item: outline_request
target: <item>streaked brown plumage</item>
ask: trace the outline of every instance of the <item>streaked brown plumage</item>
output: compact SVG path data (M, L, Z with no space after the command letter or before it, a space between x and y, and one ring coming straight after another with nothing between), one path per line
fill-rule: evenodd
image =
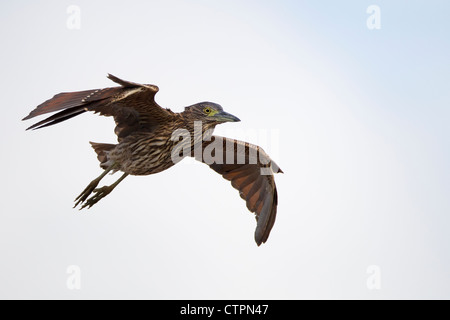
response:
M215 171L231 182L233 187L239 190L241 198L245 200L250 211L255 213L257 224L255 240L258 245L266 242L275 221L278 199L273 173L283 172L261 148L248 143L212 135L213 130L218 123L241 121L234 116L223 111L222 106L209 102L205 102L186 107L182 113L175 113L168 109L161 108L155 101L155 95L158 91L158 87L151 85L144 85L122 80L112 75L107 76L121 86L102 89L57 94L34 109L24 120L40 115L52 112L57 113L33 125L27 129L38 129L61 122L88 111L92 111L104 116L112 116L116 124L115 132L118 138L118 144L91 143L97 155L104 172L97 178L93 180L77 198L75 206L81 205L81 209L92 206L109 193L128 175L148 175L166 170L186 156L195 156L198 160L207 164ZM101 179L110 171L122 171L123 175L111 186L97 187ZM185 132L185 136L174 133Z

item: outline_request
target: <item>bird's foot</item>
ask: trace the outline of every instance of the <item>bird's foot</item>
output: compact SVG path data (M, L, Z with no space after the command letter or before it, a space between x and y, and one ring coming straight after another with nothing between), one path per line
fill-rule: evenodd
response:
M98 202L100 200L109 194L114 188L114 186L103 186L103 187L96 189L92 190L95 194L84 202L80 210L85 208L87 207L88 209Z
M76 201L74 208L83 203L88 198L90 194L96 190L95 188L97 187L100 181L100 179L94 179L82 192L74 201ZM85 207L83 206L80 210Z

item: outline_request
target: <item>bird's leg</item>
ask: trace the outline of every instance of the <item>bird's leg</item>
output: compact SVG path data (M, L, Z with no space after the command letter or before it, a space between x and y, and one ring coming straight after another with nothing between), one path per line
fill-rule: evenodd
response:
M105 177L108 173L116 167L116 164L114 163L106 169L104 171L101 175L92 181L90 183L75 200L76 202L74 206L74 208L78 206L80 204L84 202L95 189L99 183L101 179Z
M100 188L93 190L94 194L93 196L86 200L86 201L82 206L80 210L86 207L90 208L100 200L106 196L123 180L128 176L128 173L124 173L118 180L111 185L109 186L104 186Z

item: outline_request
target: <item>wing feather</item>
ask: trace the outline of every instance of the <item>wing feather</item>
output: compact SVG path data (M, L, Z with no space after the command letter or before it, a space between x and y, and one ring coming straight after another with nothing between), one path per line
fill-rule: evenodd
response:
M169 119L173 114L170 110L162 108L155 102L155 96L159 89L155 85L140 84L123 80L109 74L108 78L121 85L118 87L112 87L101 89L97 89L74 92L67 92L58 94L36 107L24 120L48 113L57 111L61 111L31 126L29 129L35 129L40 128L58 123L80 114L86 111L92 111L104 116L113 116L116 123L116 127L115 131L118 137L119 141L131 133L138 131L152 131L157 126Z
M24 118L21 120L27 120L37 116L52 112L58 111L75 107L78 107L83 104L82 100L100 89L92 89L94 90L89 90L74 92L66 92L57 94L52 98L46 101L39 105L33 110Z
M217 139L222 142L223 151L223 159L218 159L213 163L208 166L231 182L232 186L239 191L241 198L245 200L248 210L254 213L257 221L257 226L255 232L255 241L259 245L267 241L270 233L275 221L277 209L278 199L276 186L274 180L273 171L270 175L260 169L267 168L276 168L275 173L282 172L261 148L241 141L215 136L210 140L203 143L203 150ZM225 163L226 158L226 152L233 152L235 157L228 157L228 159L238 159L238 155L245 159L244 164L232 163ZM258 161L257 163L251 162L256 150L259 154L259 158L264 160L264 163ZM245 149L241 147L245 145Z

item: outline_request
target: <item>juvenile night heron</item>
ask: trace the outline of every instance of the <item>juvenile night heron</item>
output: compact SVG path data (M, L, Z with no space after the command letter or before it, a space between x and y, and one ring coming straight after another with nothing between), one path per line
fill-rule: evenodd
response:
M59 111L55 114L33 125L27 129L37 129L61 122L88 111L92 111L104 116L113 116L116 124L115 133L118 138L118 144L90 143L98 156L103 173L91 182L75 200L75 207L79 205L83 208L89 208L111 192L127 175L149 175L166 170L186 156L192 156L208 165L215 171L231 182L233 187L239 190L240 196L246 201L248 210L255 213L257 224L254 238L258 246L266 241L275 221L277 208L277 191L273 175L282 171L261 148L248 143L211 135L215 126L222 123L240 121L238 118L224 111L220 105L209 102L203 102L187 107L180 113L175 113L168 109L161 108L155 101L155 95L159 89L153 85L135 83L123 80L109 74L108 78L121 85L102 89L57 94L34 109L24 120L47 113ZM123 172L122 176L110 186L97 187L100 181L107 173Z

